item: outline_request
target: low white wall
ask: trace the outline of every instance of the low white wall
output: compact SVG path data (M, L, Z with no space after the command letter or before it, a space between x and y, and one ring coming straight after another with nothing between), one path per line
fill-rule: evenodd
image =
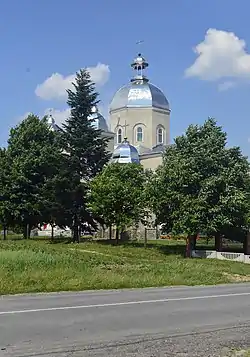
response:
M224 252L217 252L213 250L193 250L191 253L192 257L195 258L206 258L224 260L228 260L246 263L250 264L250 255L245 255L244 253Z

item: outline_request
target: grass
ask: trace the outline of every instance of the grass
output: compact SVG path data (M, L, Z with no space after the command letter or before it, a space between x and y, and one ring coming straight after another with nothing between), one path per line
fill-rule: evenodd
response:
M6 294L30 292L41 292L75 290L127 288L159 286L188 285L206 285L242 281L250 281L250 265L234 262L204 259L183 259L184 242L175 243L158 241L150 242L148 248L144 248L142 243L125 243L118 246L112 245L108 242L87 242L79 244L68 244L62 243L52 244L48 241L5 241L0 242L0 294Z

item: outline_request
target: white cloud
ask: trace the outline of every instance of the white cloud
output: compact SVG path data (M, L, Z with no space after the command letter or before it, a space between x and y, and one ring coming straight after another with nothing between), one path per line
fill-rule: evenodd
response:
M246 45L245 41L236 36L233 32L228 32L210 28L206 33L204 40L195 47L194 51L198 56L194 62L185 72L186 77L196 77L202 80L215 81L228 78L236 80L247 78L250 79L250 55L246 51ZM230 88L235 85L233 81L228 81L221 85L224 90Z
M231 81L227 81L220 83L218 86L218 90L221 91L225 91L236 86L236 83L235 83Z
M46 100L57 99L62 99L64 100L67 96L66 89L72 89L72 83L75 78L75 73L67 76L63 76L62 74L58 73L54 73L42 83L37 86L35 90L35 94L39 97ZM109 66L101 63L99 63L94 67L88 67L87 69L91 76L92 81L98 86L102 86L107 82L109 78L110 72Z

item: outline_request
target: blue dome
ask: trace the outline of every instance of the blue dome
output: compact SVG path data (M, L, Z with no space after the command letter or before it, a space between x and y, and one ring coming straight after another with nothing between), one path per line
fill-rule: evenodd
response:
M93 120L92 123L95 128L103 131L108 132L109 131L107 123L105 119L98 111L97 107L95 105L92 109L92 112L90 116L89 117L90 120Z
M140 163L139 156L137 149L132 145L130 145L128 141L125 139L122 143L118 145L114 151L111 159L111 163L117 163L115 162L122 163L135 163L139 164Z
M150 107L162 109L169 110L169 103L162 91L157 87L151 83L145 82L139 83L133 82L125 86L124 86L117 91L112 100L110 106L110 112L120 109L124 108L143 107Z

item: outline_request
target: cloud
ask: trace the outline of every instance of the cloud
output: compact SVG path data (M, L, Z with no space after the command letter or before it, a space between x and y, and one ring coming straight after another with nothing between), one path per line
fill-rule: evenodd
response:
M39 97L45 100L49 100L53 99L64 100L67 96L66 89L72 89L72 83L75 78L75 73L67 76L65 76L59 73L54 73L42 83L37 86L35 90L35 94ZM94 67L88 67L87 69L91 76L92 81L98 86L102 86L108 81L110 73L109 65L99 63Z
M246 78L250 79L250 54L247 53L245 41L236 36L233 32L229 32L210 28L206 33L204 40L194 48L194 52L196 53L197 57L193 64L185 70L185 77L196 77L202 80L211 81L216 81L229 78L234 80L228 81L221 84L223 90L228 89L234 86L234 81L240 80Z
M225 91L232 88L236 86L236 83L235 83L231 81L227 81L220 83L218 86L218 90L221 91Z

